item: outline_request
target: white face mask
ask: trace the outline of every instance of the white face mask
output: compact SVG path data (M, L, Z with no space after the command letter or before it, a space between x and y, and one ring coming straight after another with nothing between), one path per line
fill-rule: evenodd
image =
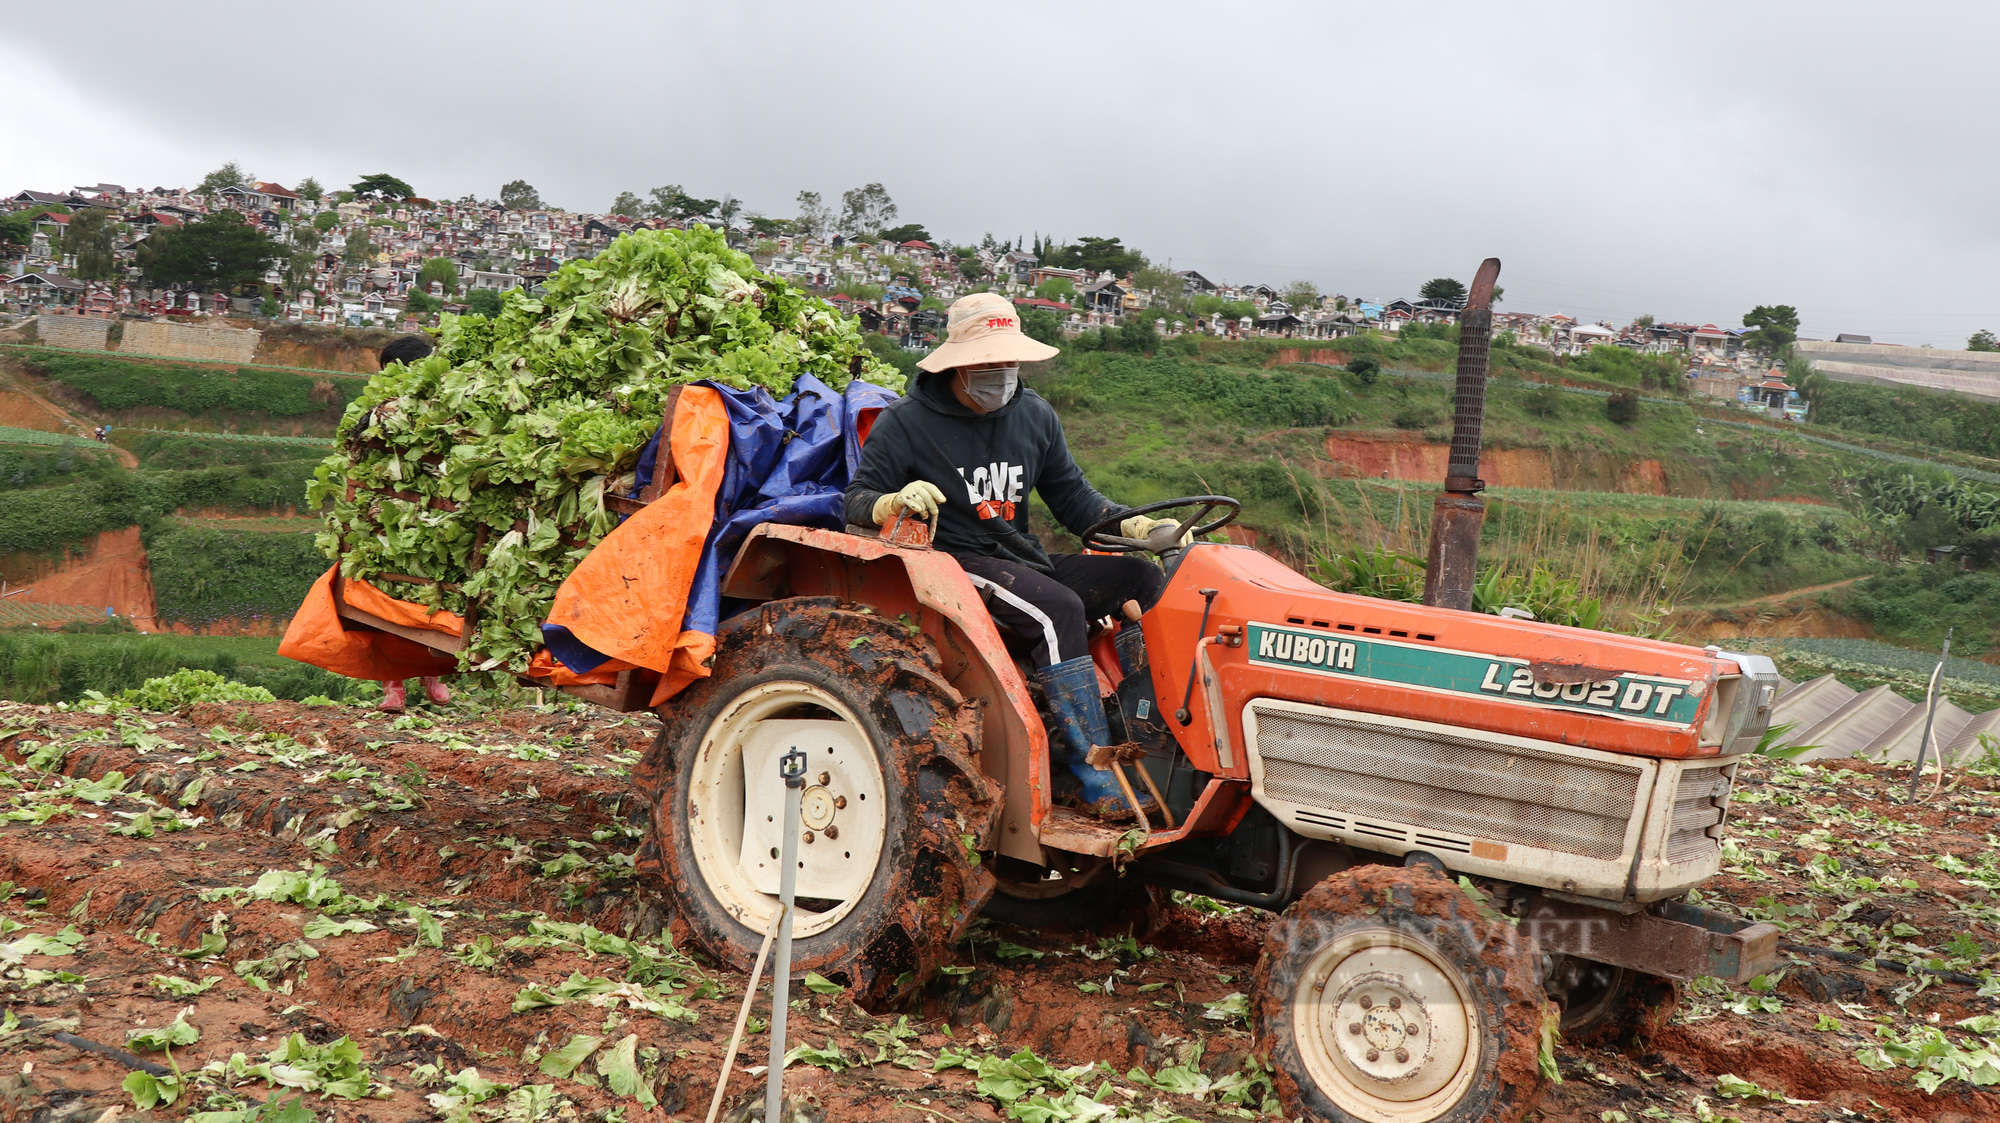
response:
M1018 385L1019 366L965 371L965 391L968 397L984 411L991 412L1004 406L1013 396Z

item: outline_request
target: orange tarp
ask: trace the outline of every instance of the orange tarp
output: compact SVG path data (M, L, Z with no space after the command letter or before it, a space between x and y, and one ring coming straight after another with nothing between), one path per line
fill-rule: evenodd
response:
M561 686L594 684L599 685L615 685L620 672L631 669L633 665L613 658L588 673L580 674L570 671L546 649L536 651L529 664L527 673L530 677L547 680L552 685Z
M464 621L462 617L451 612L393 598L365 581L351 580L342 583L341 594L349 605L391 623L417 629L437 631L456 637L463 635Z
M339 570L335 565L315 582L287 629L278 654L358 679L393 680L450 673L457 668L454 659L438 655L410 640L384 632L348 628L338 616L331 585ZM396 623L457 635L463 620L442 610L431 617L427 608L394 599L362 581L345 581L341 590L351 605Z
M662 672L662 681L652 700L656 705L710 671L704 662L714 653L714 636L681 629L688 597L714 515L715 501L726 467L730 425L721 394L709 387L691 386L681 391L668 444L678 480L662 497L626 519L589 553L559 588L547 623L565 627L590 647L625 663Z

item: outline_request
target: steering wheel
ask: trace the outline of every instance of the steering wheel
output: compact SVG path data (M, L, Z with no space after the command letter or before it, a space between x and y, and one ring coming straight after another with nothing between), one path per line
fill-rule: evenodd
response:
M1145 551L1162 554L1179 547L1181 538L1190 532L1197 539L1234 521L1240 511L1240 501L1226 496L1206 495L1170 499L1130 509L1102 520L1092 526L1081 536L1085 547L1090 550L1118 553ZM1170 536L1166 527L1157 528L1147 539L1126 538L1112 533L1125 520L1135 516L1187 506L1199 506L1199 510L1192 519L1181 520ZM1228 508L1226 513L1210 522L1203 522L1211 513L1222 508Z

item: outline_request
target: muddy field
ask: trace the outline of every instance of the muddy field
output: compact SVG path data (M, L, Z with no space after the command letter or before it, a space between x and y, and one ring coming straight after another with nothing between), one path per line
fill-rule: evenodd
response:
M672 921L630 871L643 814L624 779L657 725L571 705L487 714L429 711L399 719L338 706L208 704L181 713L75 712L0 702L0 1119L60 1123L208 1113L203 1120L698 1120L704 1116L743 980L674 945ZM1997 1013L1989 971L2000 945L1993 777L1959 775L1917 812L1885 799L1909 771L1768 764L1746 771L1732 822L1729 871L1702 893L1706 903L1785 924L1795 945L1850 954L1793 954L1783 974L1750 987L1692 986L1668 1028L1625 1049L1560 1047L1540 1117L1561 1122L2000 1119L2000 1098L1973 1085L2000 1081L1994 1045L1962 1020ZM1211 1119L1277 1114L1241 1016L1265 919L1194 901L1167 905L1128 934L1031 932L984 923L912 1010L870 1016L832 986L794 991L792 1086L830 1120ZM760 1005L724 1111L755 1097L766 1046ZM1853 962L1871 955L1929 968L1906 974Z

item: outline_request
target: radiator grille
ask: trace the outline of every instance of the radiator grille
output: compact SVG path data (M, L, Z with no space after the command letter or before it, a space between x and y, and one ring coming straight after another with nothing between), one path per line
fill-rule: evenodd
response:
M1621 858L1638 793L1640 769L1513 747L1499 747L1473 738L1414 729L1388 729L1335 717L1253 706L1267 797L1326 811L1325 819L1348 819L1358 831L1364 821L1402 838L1404 831L1392 824L1609 860Z
M1718 853L1721 841L1710 832L1724 820L1728 799L1728 786L1733 776L1733 765L1692 768L1683 771L1676 790L1674 816L1664 852L1665 861L1675 863Z

